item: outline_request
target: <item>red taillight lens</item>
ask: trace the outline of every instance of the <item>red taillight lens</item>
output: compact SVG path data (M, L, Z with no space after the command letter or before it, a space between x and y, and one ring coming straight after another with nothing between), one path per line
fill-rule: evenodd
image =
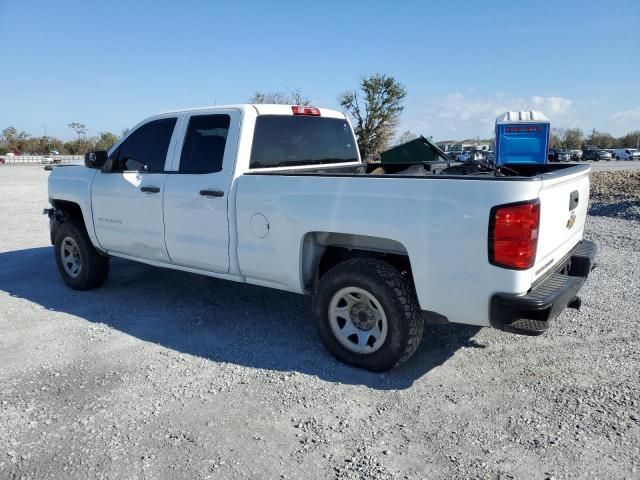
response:
M521 270L531 268L534 264L538 238L540 211L539 200L529 202L493 207L490 215L488 244L489 254L489 261L494 265L506 268Z
M320 116L321 114L319 109L315 107L303 106L292 106L292 111L294 115Z

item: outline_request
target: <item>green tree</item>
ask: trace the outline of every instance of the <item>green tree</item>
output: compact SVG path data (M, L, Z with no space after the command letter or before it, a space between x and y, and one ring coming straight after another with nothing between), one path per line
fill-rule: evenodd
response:
M628 133L618 139L618 146L621 147L640 148L640 130L636 130Z
M116 144L119 138L114 134L110 132L100 132L99 137L95 144L95 150L109 150L112 146Z
M74 141L68 142L65 144L73 155L78 155L83 154L91 150L90 146L90 142L87 140L86 135L88 130L85 124L78 122L72 122L66 125L70 128L76 132L78 138Z
M601 132L593 128L591 133L586 140L588 145L594 145L598 147L603 149L615 147L616 139L611 135L609 133Z
M2 143L9 148L10 148L13 143L16 139L18 135L16 128L12 127L6 127L2 132Z
M584 134L580 128L569 128L565 130L564 141L564 148L576 150L576 149L580 149L584 141Z
M339 98L340 104L354 120L354 130L357 137L359 149L362 157L364 158L377 156L389 143L399 120L400 115L403 110L402 102L406 95L405 87L394 78L383 74L376 74L362 78L358 90L344 92Z

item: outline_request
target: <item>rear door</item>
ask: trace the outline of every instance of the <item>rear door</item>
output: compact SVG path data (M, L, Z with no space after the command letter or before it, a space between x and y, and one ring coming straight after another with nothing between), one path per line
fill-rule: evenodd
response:
M541 204L538 246L534 271L534 280L548 272L550 268L564 258L567 253L582 239L589 198L589 169L581 170L575 173L561 174L547 179L543 177L542 188L539 195Z
M172 148L177 138L175 134L178 117L173 116L150 121L138 127L111 153L107 165L111 165L110 171L98 171L92 184L91 197L95 232L100 246L107 251L165 263L169 261L164 242L164 231L162 201L163 190L167 176L165 166L172 156Z
M228 109L205 113L194 113L184 118L175 154L172 171L167 178L164 190L164 214L165 240L168 252L174 264L205 270L225 273L229 271L229 225L227 213L229 188L233 174L240 122L240 111Z

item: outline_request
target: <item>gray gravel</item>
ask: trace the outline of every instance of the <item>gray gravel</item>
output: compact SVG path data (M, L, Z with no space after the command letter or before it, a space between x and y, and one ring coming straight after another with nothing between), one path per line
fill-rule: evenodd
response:
M421 347L407 366L382 375L364 372L337 363L318 343L304 297L257 287L241 285L114 260L110 278L102 289L81 293L67 289L57 277L48 240L47 221L39 212L46 205L46 171L28 167L0 168L0 281L0 478L230 478L337 478L341 479L434 478L528 479L603 478L640 478L640 343L638 336L640 289L640 222L616 217L616 209L588 217L587 236L599 244L598 266L584 287L582 311L565 311L545 336L532 338L458 325L428 327Z

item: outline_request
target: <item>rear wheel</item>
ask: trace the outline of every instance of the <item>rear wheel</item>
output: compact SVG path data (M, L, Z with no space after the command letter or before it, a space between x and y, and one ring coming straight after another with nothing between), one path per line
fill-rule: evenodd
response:
M415 352L422 338L424 323L413 286L408 277L389 264L381 260L369 258L359 258L346 261L332 268L321 278L315 293L313 308L319 335L325 346L337 359L348 364L373 371L383 371L406 362Z
M54 242L54 247L56 262L60 276L67 285L76 290L87 290L101 286L107 278L109 270L109 258L101 255L94 248L83 225L73 222L65 222L58 227Z

